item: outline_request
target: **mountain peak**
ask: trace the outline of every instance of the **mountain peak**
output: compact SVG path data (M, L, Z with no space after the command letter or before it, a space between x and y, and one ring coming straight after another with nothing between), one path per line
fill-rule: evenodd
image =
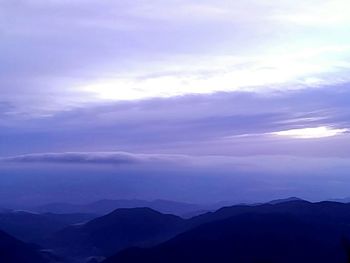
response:
M276 204L288 202L299 201L306 201L306 200L296 197L290 197L286 198L273 200L267 203L272 204Z

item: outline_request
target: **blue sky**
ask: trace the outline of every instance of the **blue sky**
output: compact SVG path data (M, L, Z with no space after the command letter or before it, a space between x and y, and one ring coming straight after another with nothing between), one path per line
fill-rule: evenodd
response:
M350 7L347 0L279 1L256 0L242 1L185 1L181 0L153 1L51 1L32 0L0 1L0 164L1 180L11 185L2 198L20 201L37 191L23 183L25 178L40 185L40 194L32 202L63 199L59 193L51 196L46 177L61 181L62 189L73 192L72 181L79 177L66 175L78 173L82 185L88 184L80 197L75 196L72 200L81 201L91 197L97 181L104 190L111 172L114 177L113 185L124 185L129 191L106 189L107 197L126 197L184 199L188 201L235 199L263 199L293 194L315 199L347 196L350 150L350 78L350 19L347 11ZM132 179L118 181L129 169L156 187L164 187L164 193L155 194L153 188L145 189L132 188L139 182ZM165 177L168 173L179 185L190 179L189 186L177 188L149 176L158 167ZM94 183L89 184L81 177L92 166L96 168ZM65 174L62 182L53 167ZM245 189L240 196L230 194L241 188ZM102 189L94 198L104 198ZM203 171L213 171L211 177ZM36 175L38 168L43 176ZM219 168L221 175L214 175ZM204 197L210 189L212 194Z

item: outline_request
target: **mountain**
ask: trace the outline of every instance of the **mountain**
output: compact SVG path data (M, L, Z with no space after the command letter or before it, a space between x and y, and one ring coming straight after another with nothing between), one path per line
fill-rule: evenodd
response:
M183 229L185 220L179 217L173 215L163 214L149 208L134 208L130 209L118 209L107 215L94 219L87 223L68 227L56 233L49 239L45 242L49 247L53 248L60 254L66 256L68 255L76 257L99 256L111 255L118 251L131 246L148 246L153 245L173 237Z
M350 218L350 204L331 202L322 202L314 203L294 198L281 201L257 205L238 205L222 208L214 212L208 212L188 219L184 219L173 215L163 214L149 208L126 208L118 209L104 216L96 218L86 223L72 225L58 231L40 243L62 257L69 257L75 260L84 260L88 258L95 262L94 256L98 258L112 255L125 249L132 247L150 248L177 236L182 236L200 227L204 231L205 225L241 217L251 214L274 221L271 216L286 218L287 222L291 221L296 224L301 222L300 231L304 232L304 225L318 226L319 234L312 232L316 239L309 242L323 241L320 247L324 248L330 244L325 241L339 242L340 238L340 232L347 235ZM237 221L232 227L239 229ZM281 239L286 232L281 231ZM302 236L299 243L303 244ZM331 231L338 236L332 236ZM292 224L289 229L294 229ZM266 232L268 237L271 232ZM241 227L247 227L244 223ZM326 230L332 227L332 231Z
M228 262L243 263L308 263L312 262L323 263L346 263L346 254L341 242L343 236L350 236L349 226L307 222L290 215L280 214L243 214L226 219L205 224L181 234L170 240L151 248L129 248L107 259L102 263L134 263L139 262L166 263L190 263L194 262L209 263L219 262L224 263Z
M7 263L44 263L49 262L44 256L33 247L15 238L0 230L0 262Z
M197 211L192 212L185 214L184 213L181 217L185 219L189 219L194 217L199 216L203 214L204 214L214 211L212 210L199 210Z
M287 202L296 201L304 201L304 200L297 197L288 197L290 198L279 199L273 200L267 203L272 204L278 204Z
M53 213L39 214L22 211L9 211L0 213L0 228L15 237L26 242L35 242L47 237L69 225L88 221L96 217L95 215L85 214L51 214Z
M251 213L264 215L275 214L291 216L309 223L342 225L350 223L350 204L345 204L330 202L325 202L313 203L302 200L295 200L293 201L278 202L274 204L269 203L260 205L239 205L221 208L215 212L210 212L188 219L184 219L171 215L166 215L148 208L118 209L107 215L92 220L84 224L70 226L56 233L42 243L53 249L61 255L66 256L70 255L76 257L99 256L108 256L131 246L150 246L166 240L176 235L204 224L213 222Z
M302 200L295 200L297 201L281 202L274 204L268 203L260 205L239 205L222 208L214 212L210 212L191 218L188 223L192 227L217 220L221 220L246 213L253 213L266 214L273 213L288 214L302 219L306 219L312 221L322 220L339 224L347 224L350 220L350 204L339 203L326 201L314 203Z
M340 198L330 199L329 201L337 202L344 203L350 203L350 197L346 197L344 198Z
M43 213L47 213L47 212L60 214L65 213L88 213L95 214L104 215L113 211L119 208L127 208L148 207L154 210L158 211L162 213L168 213L178 215L180 216L186 214L196 211L201 210L201 206L195 204L191 204L158 199L153 201L137 200L110 200L106 199L95 202L86 204L52 203L30 209L36 212Z

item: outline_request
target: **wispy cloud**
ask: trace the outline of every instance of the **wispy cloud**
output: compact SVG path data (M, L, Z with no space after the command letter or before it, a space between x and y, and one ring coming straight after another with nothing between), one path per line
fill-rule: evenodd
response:
M343 83L349 80L349 40L346 35L349 22L347 18L348 2L343 0L328 2L317 0L307 3L299 1L291 3L284 1L277 2L252 0L246 1L186 1L180 0L143 2L139 1L131 3L127 1L84 1L83 7L80 1L45 1L36 0L14 2L0 1L0 28L3 33L0 72L0 83L1 99L15 108L10 111L12 115L48 116L56 113L107 101L135 100L159 97L169 97L189 94L243 91L266 92L324 86L337 83ZM322 25L326 23L332 25L331 30L315 30L310 33L308 24ZM25 47L13 43L26 43Z
M349 132L349 129L344 128L342 129L335 129L330 127L322 126L320 127L315 127L307 128L295 129L280 131L270 133L273 135L284 136L294 138L307 139L331 137L341 135Z
M196 60L201 61L201 65L196 69L195 62L187 64L182 62L176 65L167 64L164 68L183 68L179 71L154 72L144 75L136 75L117 78L108 78L77 87L77 89L96 94L97 98L108 100L130 100L160 97L169 97L190 94L208 94L218 92L231 92L244 91L259 92L284 91L292 89L300 89L338 84L348 81L347 72L350 68L345 60L325 60L325 56L331 56L340 52L350 53L350 47L321 47L317 50L313 49L298 50L295 54L291 52L287 55L266 55L259 57L247 57L243 58L227 57L210 57L196 58Z
M9 157L0 158L0 161L4 162L25 163L51 163L74 164L110 164L117 165L138 164L152 162L158 163L169 162L178 162L183 161L187 158L185 156L177 155L155 154L136 154L124 152L66 152L62 153L48 153L28 154Z
M348 133L337 136L320 138L315 142L302 142L287 136L271 136L274 132L322 127L328 127L332 129L350 129L349 106L350 93L346 84L324 88L306 89L277 93L262 94L250 92L224 93L157 99L124 102L77 109L61 113L53 117L12 121L1 117L2 126L0 131L1 145L1 156L28 152L48 152L53 150L58 152L77 151L118 151L151 153L220 154L245 155L263 154L316 155L349 156Z

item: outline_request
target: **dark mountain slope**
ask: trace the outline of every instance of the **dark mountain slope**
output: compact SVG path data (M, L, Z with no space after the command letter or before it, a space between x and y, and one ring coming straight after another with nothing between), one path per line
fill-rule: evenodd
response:
M4 232L0 230L0 262L5 263L44 263L48 262L42 255L31 246L20 241L12 237Z
M104 263L134 263L138 262L153 263L191 263L195 262L208 263L233 263L308 263L312 262L323 263L346 263L346 255L341 244L342 235L349 235L349 229L346 225L342 227L326 224L304 222L289 215L275 214L246 214L219 221L217 221L200 226L152 248L129 248L104 261Z
M265 204L253 206L245 205L240 205L222 208L216 211L197 216L190 219L188 223L191 227L200 225L204 223L220 220L246 213L259 213L263 214L276 213L288 214L300 218L307 219L313 221L324 220L322 221L342 224L342 223L350 223L350 204L346 204L334 202L323 202L313 203L301 200L296 200L294 201L285 202L274 204Z
M82 256L86 256L111 255L120 250L132 246L148 246L153 245L174 236L183 229L185 220L177 216L162 214L151 209L147 208L135 208L133 209L118 209L107 215L93 220L85 224L67 227L63 230L58 232L51 238L47 241L47 245L54 248L63 255Z
M56 252L63 256L83 257L92 256L108 256L131 246L139 246L143 247L157 244L175 236L177 234L194 228L203 224L225 219L248 213L263 214L280 214L292 216L301 219L306 223L325 224L335 224L337 227L350 222L350 205L331 202L312 203L300 200L294 200L294 201L280 202L273 204L253 205L255 206L241 205L223 208L213 213L208 213L186 220L170 215L165 215L148 208L118 209L108 215L97 218L85 224L70 226L58 232L41 244L45 244L49 248L54 248Z
M35 242L47 237L69 225L90 220L95 217L94 215L82 214L66 214L62 215L56 214L38 214L21 211L22 212L12 212L0 213L0 229L2 229L11 235L17 238L26 242Z

